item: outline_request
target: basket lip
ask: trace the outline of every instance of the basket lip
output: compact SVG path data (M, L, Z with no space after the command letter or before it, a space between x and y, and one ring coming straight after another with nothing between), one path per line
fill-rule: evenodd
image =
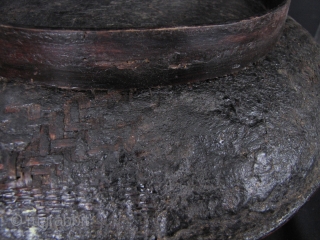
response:
M122 28L118 29L98 28L79 28L57 27L32 27L20 25L8 24L2 24L0 21L0 28L7 29L23 30L35 32L41 32L43 31L48 32L48 31L64 33L65 32L111 32L109 33L118 32L133 32L160 31L169 31L190 30L202 28L217 28L226 27L253 21L262 18L266 17L280 10L285 7L289 6L292 0L276 0L280 3L275 7L269 9L263 13L254 15L249 18L241 19L243 20L228 21L224 24L214 24L192 25L185 25L177 26L169 27L171 26L166 27L142 28Z
M0 77L19 79L36 84L71 89L117 89L140 88L169 85L206 80L238 72L267 54L277 42L286 19L291 0L274 0L282 3L271 11L261 16L223 25L185 26L166 28L144 29L93 30L57 29L47 29L14 27L0 24Z

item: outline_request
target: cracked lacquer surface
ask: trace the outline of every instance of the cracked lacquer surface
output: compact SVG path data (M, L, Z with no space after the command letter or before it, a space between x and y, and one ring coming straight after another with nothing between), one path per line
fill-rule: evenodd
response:
M283 222L300 206L319 183L319 115L318 110L320 85L319 78L320 50L309 35L289 18L282 36L274 51L265 58L238 74L198 83L140 90L116 91L71 91L33 86L1 79L0 92L0 147L1 239L22 239L36 237L40 239L242 239L258 238ZM45 221L48 217L71 216L75 214L83 214L90 217L86 226L50 226L44 229L40 224L14 226L11 221L13 216L32 217Z

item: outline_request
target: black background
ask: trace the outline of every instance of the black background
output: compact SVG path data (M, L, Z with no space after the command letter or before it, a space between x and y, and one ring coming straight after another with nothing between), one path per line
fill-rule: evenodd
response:
M318 190L302 208L295 214L293 218L279 229L264 239L265 240L320 240L320 190ZM292 0L289 14L314 36L320 23L320 0Z
M292 17L297 21L314 36L320 22L320 0L291 0L291 4L289 14Z

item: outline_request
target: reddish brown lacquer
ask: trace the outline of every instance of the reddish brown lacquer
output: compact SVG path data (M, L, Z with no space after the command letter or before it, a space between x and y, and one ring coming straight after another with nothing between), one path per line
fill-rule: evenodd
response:
M130 14L128 9L130 5L128 0L117 1L125 6L126 12L113 16L107 13L98 18L95 26L94 17L97 12L97 6L90 6L86 8L86 14L79 15L83 10L70 14L70 11L59 11L55 8L49 6L47 15L35 14L31 15L26 9L30 7L38 9L30 4L24 8L25 1L20 1L21 11L8 12L7 17L3 14L13 8L12 3L6 0L0 8L0 61L0 76L18 79L39 84L68 88L90 89L127 88L147 87L193 81L204 80L234 72L257 60L270 51L277 41L287 16L290 0L256 1L260 7L253 6L248 12L248 7L241 1L231 1L227 8L226 3L222 7L222 1L207 1L210 7L201 6L197 8L188 8L181 16L180 5L174 11L175 1L169 6L169 1L163 5L163 9L147 14L149 10L133 6L132 12L137 11L137 15ZM186 0L184 6L192 6L200 1ZM162 16L165 8L173 9L168 16ZM44 0L37 8L47 8ZM103 8L110 12L114 9L110 5ZM230 11L231 8L235 11L223 13L222 10ZM105 16L105 22L97 22ZM23 9L26 14L19 18ZM60 23L51 19L61 19ZM68 5L73 2L69 0Z

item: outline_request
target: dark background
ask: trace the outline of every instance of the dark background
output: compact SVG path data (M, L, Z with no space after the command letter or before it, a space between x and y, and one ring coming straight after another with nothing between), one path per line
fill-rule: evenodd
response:
M315 36L316 31L320 22L320 0L291 0L291 4L289 14L292 17L298 22L306 29L310 32L312 36Z
M302 208L295 214L293 218L279 229L264 239L265 240L320 240L320 190L318 190ZM316 35L317 29L320 23L320 0L292 0L289 15L295 19L298 22L314 36Z

